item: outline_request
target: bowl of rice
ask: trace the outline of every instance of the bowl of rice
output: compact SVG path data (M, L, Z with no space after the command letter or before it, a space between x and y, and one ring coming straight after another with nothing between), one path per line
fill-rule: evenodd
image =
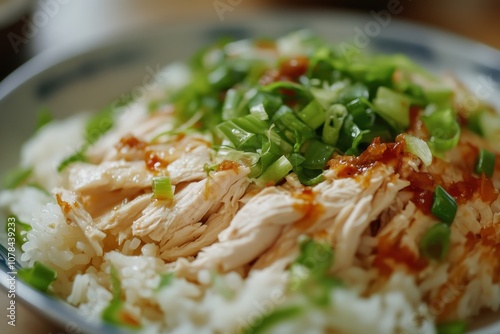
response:
M438 31L395 20L385 27L370 17L339 13L288 13L280 19L270 13L216 25L205 23L171 27L155 27L99 45L37 57L0 84L0 146L5 155L0 164L5 181L0 192L1 225L2 285L71 332L220 333L499 333L498 310L500 306L500 124L498 92L498 51Z

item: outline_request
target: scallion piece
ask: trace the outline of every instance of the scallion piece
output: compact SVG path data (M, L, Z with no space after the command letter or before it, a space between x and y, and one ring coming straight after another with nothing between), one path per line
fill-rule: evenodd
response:
M43 127L49 123L53 120L53 117L49 109L48 108L44 108L40 110L39 111L37 115L36 131L40 130Z
M487 110L483 110L485 111L480 112L478 116L478 126L482 135L492 143L498 144L500 137L500 117L496 114Z
M457 209L457 204L454 198L445 191L441 186L437 186L434 192L433 205L432 203L431 211L435 216L448 225L451 225L456 215Z
M376 112L397 130L401 131L405 129L409 126L409 112L410 102L407 97L388 88L382 86L378 88L373 104L376 108L375 112Z
M163 200L169 200L173 199L174 195L174 190L169 177L163 176L153 177L153 197L154 199Z
M325 121L325 113L320 103L314 98L308 105L300 111L297 115L303 122L313 129L316 129L322 125Z
M284 156L282 156L269 166L255 181L257 185L262 187L275 184L285 177L285 176L289 174L292 169L292 165L288 159Z
M317 140L315 140L310 142L304 155L305 160L302 164L303 168L314 169L318 169L322 170L328 161L331 159L335 149L334 147Z
M260 147L261 143L256 134L245 130L237 125L232 119L231 121L227 121L220 124L216 127L223 137L227 138L237 149L244 149L251 148L256 149Z
M24 268L18 271L18 275L21 279L31 286L43 292L47 292L50 285L57 277L57 273L49 267L39 262L35 262L33 267L28 268Z
M433 156L432 158L432 153L429 147L425 141L417 137L407 134L405 136L406 150L413 154L421 159L425 166L429 166L432 162Z
M32 174L33 170L31 167L25 168L20 167L11 170L7 172L3 179L3 186L7 189L13 189L18 187L24 184L29 179Z
M339 104L335 104L328 109L325 114L324 124L322 134L322 140L327 144L332 145L336 145L338 140L343 123L347 115L347 109L343 105Z
M158 287L155 289L158 291L168 286L172 283L175 278L175 273L171 272L163 274L160 277L160 281Z
M430 115L422 116L422 119L430 134L429 146L434 153L439 155L453 148L457 145L460 138L460 132L461 134L460 126L457 121L453 110L448 109L433 112Z
M277 128L281 130L284 134L287 139L294 143L302 144L309 139L315 136L314 130L302 122L293 112L290 108L285 105L279 109L273 117L272 121L276 124Z
M222 107L222 120L229 120L235 118L239 116L239 109L238 107L243 98L243 92L239 90L229 89L226 94L223 106Z
M290 273L291 277L289 283L290 290L294 291L298 290L305 294L311 302L317 306L322 307L328 306L330 302L330 292L337 287L342 286L342 282L337 278L331 275L329 271L333 263L334 257L334 253L331 247L328 243L315 241L306 237L300 244L300 254L290 268Z
M446 322L440 323L436 326L436 330L437 334L461 334L466 332L467 328L467 323L464 321L450 321Z
M490 178L493 174L495 167L496 158L495 154L489 151L482 148L480 151L478 159L476 164L475 171L476 173L480 175L483 173L488 177Z
M108 305L103 311L101 315L102 319L106 322L114 325L130 327L131 328L139 328L140 324L133 319L134 318L124 316L123 304L122 297L122 288L120 279L118 271L114 266L111 266L110 279L111 277L111 285L112 299Z
M447 254L449 248L451 231L448 225L444 223L438 223L428 229L420 241L419 246L421 254L425 257L429 259L438 260L443 260Z
M87 148L87 146L83 146L82 148L73 154L67 157L62 161L60 163L57 168L57 172L61 172L65 169L70 165L76 162L88 162L87 158L85 156L85 152Z

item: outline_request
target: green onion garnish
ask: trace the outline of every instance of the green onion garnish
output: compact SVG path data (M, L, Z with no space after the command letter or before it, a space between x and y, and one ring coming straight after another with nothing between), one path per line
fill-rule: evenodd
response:
M445 191L441 186L437 186L434 193L433 203L431 208L431 212L443 222L447 224L447 225L451 225L456 215L457 209L457 204L454 198Z
M480 175L483 173L488 177L490 178L493 174L495 167L496 158L495 154L487 150L483 149L481 149L479 155L476 165L475 170L476 173Z
M175 273L171 272L167 273L160 276L160 281L158 286L156 289L157 291L162 289L168 286L172 283L175 278Z
M396 129L403 130L407 128L409 124L409 112L410 102L407 97L399 93L393 91L388 88L382 86L377 91L376 98L372 101L376 108L376 112Z
M154 199L163 200L169 200L173 199L174 195L174 190L169 177L163 176L153 177L153 187L152 185L153 193L153 197Z
M340 135L340 131L342 127L344 120L348 113L346 107L340 104L334 104L326 111L324 120L324 124L322 134L322 139L326 144L331 145L336 145Z
M56 278L57 274L54 270L47 266L39 262L35 262L33 267L20 269L18 273L19 278L20 278L28 284L37 289L43 292L47 292L50 285Z
M447 321L449 322L444 322L437 325L436 328L437 334L460 334L465 333L467 329L467 325L465 321Z
M31 167L27 168L18 167L11 170L7 172L3 179L3 186L7 189L13 189L20 186L25 183L29 179L32 174L33 170Z
M255 181L257 185L262 186L274 185L282 179L289 174L293 167L289 160L285 156L281 156L281 157L271 164Z
M306 238L300 242L300 254L290 268L290 273L289 288L293 291L299 291L305 294L308 298L315 306L324 307L329 305L330 301L330 292L334 289L342 286L342 282L337 278L331 275L329 271L333 264L334 256L333 250L329 244L323 242L319 242Z
M122 287L118 271L112 264L110 273L111 283L112 299L108 305L103 311L101 315L102 319L106 322L114 325L123 326L131 328L139 328L141 324L131 317L127 317L124 311L124 304L122 298Z
M447 151L453 148L457 145L460 138L460 132L461 134L460 126L457 121L454 113L452 109L445 109L443 110L435 111L428 115L422 116L422 119L426 126L430 134L430 138L428 144L432 151L438 156Z
M405 139L406 147L407 151L415 155L421 159L425 166L429 166L432 162L433 156L432 158L432 153L427 143L423 140L417 137L410 135L406 134Z
M439 260L443 260L447 253L449 248L451 231L448 225L444 223L438 223L428 229L420 241L419 247L421 254L425 257L429 259Z
M320 127L325 121L325 113L323 108L319 102L315 99L314 99L300 111L298 112L297 116L307 125L312 129L316 129Z
M65 169L70 165L76 162L88 162L87 158L85 156L85 152L88 146L84 145L80 150L62 160L58 166L57 169L58 172L62 172Z
M49 109L48 108L44 108L38 111L37 118L36 129L37 131L49 123L53 120L53 117Z

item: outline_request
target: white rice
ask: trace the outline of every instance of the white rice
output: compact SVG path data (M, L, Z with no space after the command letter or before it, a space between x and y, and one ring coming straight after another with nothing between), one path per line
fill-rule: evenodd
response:
M120 252L112 250L99 257L82 230L74 223L69 223L52 197L33 187L26 186L0 193L0 207L32 225L32 229L27 235L29 241L23 245L22 262L27 266L39 261L55 269L58 277L51 288L91 321L100 319L102 313L112 299L110 273L113 266L119 275L123 292L124 310L136 319L140 319L143 333L238 333L276 309L298 306L312 311L280 323L271 329L273 333L324 333L333 328L340 333L435 333L434 323L443 311L447 303L461 296L457 308L457 316L465 318L477 314L484 306L497 311L500 307L500 283L493 282L489 267L481 265L484 249L475 250L466 258L468 285L462 286L458 281L443 292L440 288L451 280L448 263L430 265L416 276L398 270L386 280L379 280L377 270L354 265L335 273L347 286L331 290L330 303L325 307L313 306L303 294L289 291L289 273L278 264L259 270L252 270L246 278L238 272L219 274L206 270L198 272L198 284L177 277L166 287L158 289L162 276L173 269L160 258L158 245L124 234L119 237ZM84 140L82 133L88 115L77 115L65 121L56 121L48 125L23 147L21 166L34 166L33 177L43 188L50 189L62 182L56 168L60 161L78 148ZM490 205L478 200L470 207L460 207L451 239L453 244L463 244L466 232L480 228L489 222L500 220L500 199ZM147 117L146 107L139 101L119 114L115 133L101 140L115 141ZM372 253L378 242L374 237L363 235L357 252L365 256ZM189 78L184 68L174 68L163 73L163 84L175 86L174 77ZM292 55L297 53L297 42L289 38L278 45L283 54ZM406 227L418 236L433 221L427 221L421 226ZM462 247L450 253L451 261L460 260ZM401 198L396 198L395 211L402 209ZM409 248L419 249L409 240ZM392 214L389 209L384 214L388 217ZM98 155L106 152L92 152Z

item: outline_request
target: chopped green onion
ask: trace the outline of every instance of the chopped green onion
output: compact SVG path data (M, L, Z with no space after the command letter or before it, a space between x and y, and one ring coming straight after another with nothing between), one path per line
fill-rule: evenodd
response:
M172 283L175 278L175 273L171 272L170 272L160 276L160 281L158 286L156 289L157 291L162 289L168 286Z
M419 246L421 254L425 257L429 259L438 260L443 260L447 254L449 248L451 231L448 225L444 223L438 223L428 229L420 241Z
M317 140L314 140L310 142L304 155L305 160L302 165L304 168L313 169L318 169L322 170L328 161L332 158L335 148L322 142Z
M108 106L97 113L90 118L87 122L85 130L85 137L88 143L91 144L95 143L99 138L112 128L114 123L114 119L113 114L115 110L113 106Z
M431 212L443 222L447 224L447 225L451 225L456 215L457 209L457 204L454 198L445 191L441 186L437 186L434 193L433 203L431 208Z
M475 172L480 175L483 173L488 177L490 178L493 174L495 167L496 158L495 154L489 151L482 148L480 151L477 163L476 162Z
M215 89L220 90L228 89L241 80L245 77L246 73L244 68L240 68L237 64L231 64L223 63L215 69L215 70L208 74L208 81Z
M354 122L362 129L371 129L375 124L376 119L376 115L371 108L371 103L367 99L361 98L353 100L346 105L347 111L352 114Z
M448 102L452 99L454 94L453 90L448 87L443 85L433 84L432 86L428 87L424 87L423 91L426 98L428 102L435 103L439 103Z
M263 187L269 185L273 185L277 183L287 175L289 174L292 169L292 166L290 162L285 156L281 156L281 157L269 166L255 181L257 185Z
M417 137L407 134L406 133L405 138L406 150L413 154L421 159L425 166L429 166L432 162L433 156L432 158L432 153L425 141Z
M337 99L337 102L344 105L356 99L363 98L368 98L369 96L369 92L367 87L363 84L358 82L352 85L347 86L339 92Z
M467 323L464 321L447 321L449 322L445 322L437 324L436 328L437 334L462 334L466 332L467 328Z
M300 145L309 139L314 137L315 133L313 129L309 127L300 120L293 112L290 108L284 105L279 109L273 117L272 121L276 124L277 128L284 132L285 137L292 142L297 143Z
M330 301L330 291L342 285L340 280L329 275L329 271L333 263L334 255L331 246L327 243L319 242L306 238L300 242L300 254L290 268L290 273L291 277L289 282L291 291L298 290L303 292L316 306L323 307L328 305Z
M497 144L500 140L500 117L495 112L491 112L487 110L483 110L485 111L480 112L478 118L479 127L483 136L491 142Z
M280 96L276 94L264 91L259 91L249 100L248 104L250 111L255 110L264 110L268 116L267 118L272 117L275 113L283 104L283 102Z
M289 306L276 309L268 313L257 319L251 324L242 331L243 334L260 334L267 333L269 329L281 322L291 319L295 318L304 312L302 308L298 306Z
M269 166L281 157L282 153L280 148L277 144L272 141L268 141L262 145L262 151L260 157L260 171L261 173L266 170Z
M229 120L241 116L239 113L239 105L242 100L244 95L242 91L233 89L229 89L226 94L223 106L222 107L222 120Z
M87 158L85 157L85 153L87 146L84 146L79 150L73 154L74 155L69 156L62 161L60 163L57 168L57 172L61 172L65 169L70 165L76 162L88 162Z
M434 153L441 154L453 148L457 145L460 138L460 132L461 134L460 126L457 121L454 113L452 109L445 109L443 110L435 111L428 115L422 116L422 119L430 134L429 146Z
M35 262L33 267L28 268L24 268L18 271L18 275L21 279L31 286L43 292L47 292L49 287L54 280L55 282L57 275L55 271L49 267L39 262Z
M49 123L52 122L53 118L53 117L49 109L48 108L44 108L40 110L39 111L37 115L36 131L40 130L43 127Z
M257 149L261 144L261 142L255 133L250 132L245 130L240 127L232 120L219 124L216 128L224 138L226 138L233 144L235 148L240 149Z
M278 92L281 90L288 90L294 92L298 97L308 101L312 100L313 96L311 92L307 88L302 85L293 82L287 81L279 81L270 84L264 87L264 91L269 92Z
M310 169L299 167L294 169L294 171L297 175L301 183L307 186L313 186L325 180L322 169Z
M5 189L13 189L18 187L26 183L29 178L31 177L33 170L31 167L24 168L20 167L18 167L7 172L3 180L3 185Z
M323 129L322 136L322 140L327 144L332 145L336 145L339 138L341 128L345 119L347 115L347 109L343 105L339 104L332 105L327 111L326 110Z
M235 294L235 292L227 283L218 272L214 272L211 276L212 285L219 294L227 300L230 300L234 298Z
M232 120L233 123L244 130L254 134L263 134L267 131L268 127L268 124L255 115L254 114L250 114L245 116L239 117Z
M153 193L153 197L154 199L163 200L169 200L173 199L174 195L174 190L169 177L163 176L156 176L158 177L153 177L153 187L152 185Z
M127 95L102 109L91 117L87 122L85 128L85 135L86 143L76 152L73 155L69 156L62 161L57 168L58 172L62 171L71 164L75 162L88 162L85 156L85 153L89 146L95 143L98 139L112 128L114 124L114 114L117 109L129 103L132 99L132 95Z
M315 241L309 238L304 238L300 243L300 254L294 262L291 269L293 271L295 266L304 267L308 269L310 275L316 277L320 277L327 273L333 264L334 257L333 250L328 243Z
M322 106L320 104L316 99L313 99L308 105L299 112L298 111L297 116L307 125L312 129L316 129L320 127L325 121L325 113Z
M375 99L373 101L374 106L376 107L375 111L398 131L401 131L405 129L409 126L409 112L410 102L407 97L399 93L393 91L383 86L378 88Z
M124 304L122 300L122 290L121 283L118 271L112 264L110 275L111 281L112 299L108 305L103 311L101 315L102 319L106 322L110 324L121 326L125 326L131 328L139 328L140 324L134 321L128 317L124 317L123 308L124 308Z

